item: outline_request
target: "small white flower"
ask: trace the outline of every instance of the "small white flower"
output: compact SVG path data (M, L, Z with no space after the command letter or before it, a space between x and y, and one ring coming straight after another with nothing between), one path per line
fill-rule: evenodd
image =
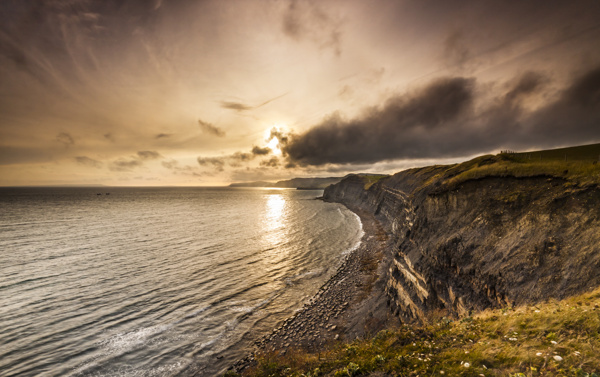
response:
M554 360L559 361L559 362L563 360L564 359L560 356L557 355L553 356Z
M509 341L517 341L517 338L513 337L509 338Z
M466 364L465 362L463 366L466 368L469 368L470 367L470 363L466 362Z
M538 352L537 351L536 356L541 356L544 354L542 352Z
M487 369L486 365L482 365L483 368L486 369Z
M445 375L445 371L443 370L441 370L440 373L441 374L443 375L444 373Z
M580 356L580 352L579 351L575 351L574 354L578 356Z
M468 354L469 352L470 351L465 351L465 354Z
M535 310L535 313L540 313L540 310Z
M555 345L557 344L557 342L553 340L550 342Z

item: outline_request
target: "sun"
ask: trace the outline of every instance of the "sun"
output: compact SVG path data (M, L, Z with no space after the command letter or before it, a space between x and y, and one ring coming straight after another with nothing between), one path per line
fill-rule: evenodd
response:
M271 149L274 155L281 155L282 153L280 148L279 147L279 142L278 138L274 136L267 144L267 147Z
M280 133L285 126L275 125L264 131L264 139L267 144L265 145L271 150L274 155L281 155L282 153L280 146L280 141L277 136L273 135L275 133Z

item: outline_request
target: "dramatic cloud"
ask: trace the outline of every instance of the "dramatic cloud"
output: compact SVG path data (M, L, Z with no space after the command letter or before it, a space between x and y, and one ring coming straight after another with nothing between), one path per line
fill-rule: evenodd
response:
M78 157L75 157L76 162L77 162L82 165L99 169L102 168L103 164L102 162L92 159L86 156L77 156Z
M359 163L372 162L403 157L421 157L422 155L441 154L441 151L436 151L438 140L434 137L434 132L445 136L452 131L460 115L467 113L473 102L473 80L464 78L448 78L438 80L427 87L415 93L395 97L387 101L383 108L368 109L363 117L351 120L345 120L338 114L332 115L322 123L303 134L295 136L283 149L292 162L302 165L320 165L330 163ZM419 144L413 143L421 140Z
M294 135L283 149L290 167L313 165L370 163L400 159L464 156L506 147L514 149L530 146L552 147L564 143L582 143L600 140L598 129L600 122L600 67L596 67L575 80L564 89L556 99L532 110L524 106L531 97L539 94L547 79L538 73L529 72L512 81L506 92L496 94L494 99L488 102L476 96L483 91L472 78L449 78L437 80L421 90L392 98L381 108L369 108L362 117L346 120L336 113L303 134Z
M155 151L138 151L137 154L138 157L143 160L152 160L162 158L161 154Z
M223 137L225 136L225 132L221 129L208 122L203 121L198 119L198 123L203 133L213 135L219 137Z

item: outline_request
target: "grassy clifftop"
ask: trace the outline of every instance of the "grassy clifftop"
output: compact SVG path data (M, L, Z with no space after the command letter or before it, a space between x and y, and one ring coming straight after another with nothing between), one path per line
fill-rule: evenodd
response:
M600 373L600 288L592 292L560 301L551 301L537 305L486 311L458 321L451 321L441 315L431 317L429 324L418 326L406 325L397 329L385 330L369 338L345 344L335 343L319 354L310 354L298 350L288 352L286 356L262 355L257 366L244 374L250 376L355 376L364 375L387 376L432 376L437 375L466 376L593 376Z
M513 177L517 178L538 177L550 177L564 179L567 187L572 186L577 186L581 187L600 184L600 144L522 153L503 153L496 155L484 155L460 164L450 165L429 179L424 186L436 184L442 189L454 189L463 182L490 177ZM431 169L440 167L430 167L425 169Z

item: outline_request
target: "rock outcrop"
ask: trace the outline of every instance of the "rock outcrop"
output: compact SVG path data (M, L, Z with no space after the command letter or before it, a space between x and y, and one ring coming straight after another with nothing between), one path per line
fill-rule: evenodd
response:
M373 183L358 175L350 176L324 190L324 200L342 203L350 209L370 212L379 220L393 240L393 260L388 272L386 291L391 309L405 321L422 320L435 312L461 317L472 311L543 301L552 298L560 299L600 286L600 190L597 185L578 185L557 176L531 175L526 177L490 175L456 182L451 179L469 167L492 163L487 156L456 167L438 166L407 170Z

